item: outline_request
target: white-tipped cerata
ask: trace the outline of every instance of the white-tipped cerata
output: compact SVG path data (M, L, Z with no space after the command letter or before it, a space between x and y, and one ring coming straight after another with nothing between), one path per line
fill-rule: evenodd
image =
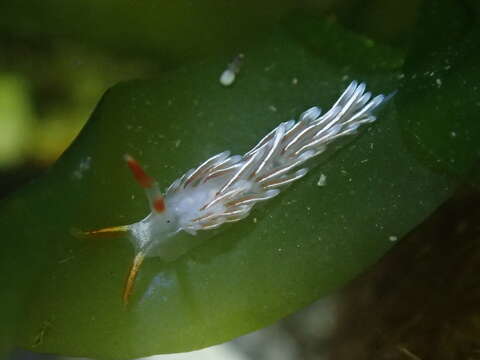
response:
M242 156L237 155L231 156L228 151L215 155L196 168L189 171L169 187L165 193L166 211L171 213L174 223L173 230L194 234L198 231L216 228L227 222L235 222L246 217L256 203L273 198L287 185L307 174L308 168L300 168L307 160L324 152L328 144L340 137L352 134L363 124L373 122L376 118L372 113L385 99L384 94L372 98L370 92L365 92L366 84L353 81L347 88L330 110L321 117L321 110L315 106L302 114L297 122L291 121L281 123L248 152Z
M171 184L163 195L159 191L154 180L145 173L133 158L127 157L127 161L137 180L146 190L152 210L144 219L131 225L87 232L87 236L122 231L127 232L136 248L137 254L124 291L125 303L132 289L135 276L144 257L164 255L157 250L177 233L182 232L194 235L199 231L219 228L223 223L235 222L247 217L256 204L270 199L278 195L282 189L307 174L308 169L301 166L308 160L324 152L329 143L344 136L354 134L361 125L375 121L374 110L387 99L383 94L372 97L371 92L366 92L366 85L353 80L331 108L322 115L318 107L310 108L301 114L298 121L291 120L280 124L263 138L249 151L243 155L231 155L228 150L210 158L197 167L190 170ZM179 252L171 258L179 257L183 252Z

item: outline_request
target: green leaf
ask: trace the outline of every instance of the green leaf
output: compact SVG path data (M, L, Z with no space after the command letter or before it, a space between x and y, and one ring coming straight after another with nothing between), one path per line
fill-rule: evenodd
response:
M379 114L378 122L327 159L319 159L309 175L239 223L226 226L210 240L203 241L201 236L187 239L199 244L176 261L168 263L149 257L141 270L130 306L124 309L120 293L134 253L128 239L80 240L71 235L71 228L88 229L132 223L147 215L148 209L142 191L135 184L122 160L123 154L130 153L139 159L164 187L191 168L212 155L227 149L242 154L280 122L297 116L313 104L328 108L348 83L343 65L325 55L321 56L283 28L245 50L245 62L233 86L227 89L219 84L218 78L230 60L218 58L188 66L151 81L138 81L121 84L107 92L78 139L46 175L2 203L0 222L4 242L1 257L4 297L1 310L11 342L32 350L98 358L130 358L159 353L187 351L219 343L267 325L340 287L379 258L392 244L419 223L450 195L459 179L421 162L405 141L401 129L404 119L394 97ZM396 64L390 71L374 72L361 61L349 69L349 79L366 81L371 91L389 93L397 87ZM330 24L325 43L330 33L348 49L365 40L354 36L343 37L344 30ZM392 54L374 43L368 53L390 59ZM318 186L317 182L322 175L326 175L326 186Z
M479 111L480 107L480 54L478 44L480 33L478 17L471 21L470 14L480 11L478 5L473 9L454 1L434 1L423 9L422 16L413 45L402 74L403 79L398 97L398 101L402 122L402 130L409 146L418 158L433 169L451 174L457 177L467 178L479 157L480 131Z

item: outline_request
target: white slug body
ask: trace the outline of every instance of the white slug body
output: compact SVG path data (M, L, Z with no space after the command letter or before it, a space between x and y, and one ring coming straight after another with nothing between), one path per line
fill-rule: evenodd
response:
M238 155L231 156L228 151L215 155L196 168L187 171L183 176L172 183L165 193L165 211L161 213L152 212L145 221L131 225L134 238L141 241L139 248L158 237L154 235L171 236L182 230L194 235L197 231L217 228L224 223L238 221L248 216L252 208L256 203L273 198L287 185L301 178L308 172L308 168L300 168L303 163L325 151L327 145L341 136L353 134L360 125L372 122L376 119L372 112L386 99L382 94L371 99L371 94L365 91L365 83L357 84L354 80L328 112L321 116L321 110L316 107L310 108L301 115L298 121L291 120L280 124L268 134L252 149L242 156Z
M152 209L151 213L141 221L127 226L103 229L87 233L91 235L113 231L123 231L127 232L138 253L128 279L124 295L125 302L132 289L136 273L144 257L153 256L162 256L161 252L155 251L175 235L182 231L194 236L198 231L219 228L223 223L235 222L247 217L255 204L276 197L286 186L307 175L308 169L301 166L308 160L324 152L328 144L341 137L354 134L361 125L375 121L374 110L387 99L383 94L372 97L371 92L365 92L367 85L353 81L328 111L322 115L318 107L309 108L300 117L298 121L291 120L280 124L263 138L249 151L243 155L232 155L227 151L213 156L197 167L189 170L180 178L174 181L162 195L153 179L146 175L137 163L131 158L127 160L137 180L146 190Z

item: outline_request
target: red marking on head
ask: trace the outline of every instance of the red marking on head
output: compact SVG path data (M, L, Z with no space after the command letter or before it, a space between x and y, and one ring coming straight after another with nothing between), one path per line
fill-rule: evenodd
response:
M166 207L165 204L163 197L157 197L154 201L153 206L154 204L154 209L159 213L164 212Z
M144 188L151 188L154 182L154 179L149 176L143 169L140 165L134 158L127 154L126 156L125 154L125 159L137 182Z

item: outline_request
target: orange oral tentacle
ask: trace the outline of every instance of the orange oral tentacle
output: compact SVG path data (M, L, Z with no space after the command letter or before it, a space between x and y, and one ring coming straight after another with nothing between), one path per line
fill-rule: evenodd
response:
M124 306L128 306L129 299L133 291L135 281L140 268L145 258L145 256L143 252L138 252L135 257L131 267L125 284L123 295L123 302Z
M111 238L121 236L125 234L125 233L129 231L129 225L119 226L110 227L99 229L87 231L73 230L75 236L82 238Z

